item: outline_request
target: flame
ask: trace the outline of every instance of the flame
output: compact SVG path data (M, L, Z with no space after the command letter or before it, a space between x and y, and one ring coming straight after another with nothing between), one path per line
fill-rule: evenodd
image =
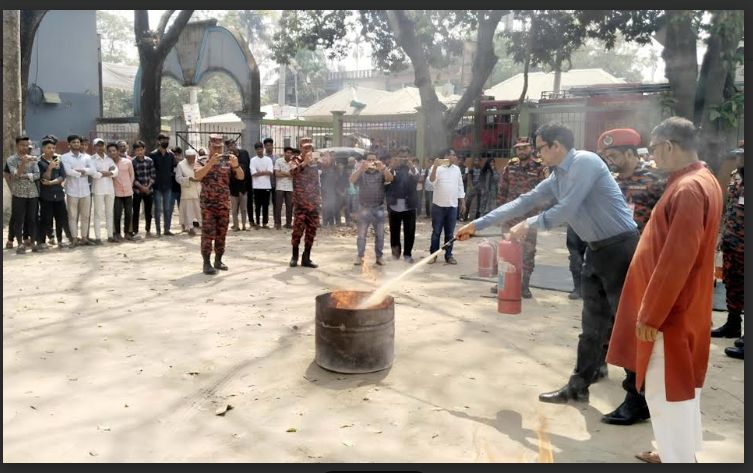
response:
M358 306L362 298L362 296L358 293L350 291L336 291L331 293L330 300L331 307L339 309L356 309Z
M537 434L539 442L539 463L554 463L552 448L546 430L546 418L540 414L539 419L539 427L537 430Z

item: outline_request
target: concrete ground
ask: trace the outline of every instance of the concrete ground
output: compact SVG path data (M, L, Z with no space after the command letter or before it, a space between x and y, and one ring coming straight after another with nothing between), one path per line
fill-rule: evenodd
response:
M522 315L499 315L486 283L458 279L476 270L476 240L456 245L457 266L438 264L421 268L396 293L395 361L391 369L369 375L343 375L325 371L314 364L314 297L335 289L368 289L402 272L408 265L390 260L385 268L373 267L373 238L368 242L366 272L354 266L355 233L330 229L321 231L312 254L320 269L289 268L289 231L230 232L226 259L230 270L213 277L200 274L199 237L180 236L113 245L21 255L3 251L3 461L10 462L228 461L234 462L539 462L540 434L550 443L554 462L638 462L633 455L652 446L651 423L622 427L601 424L599 418L622 402L622 369L611 366L608 378L592 386L590 405L554 405L537 402L538 393L561 388L574 364L581 302L568 300L566 293L533 289L534 299L524 301ZM705 446L700 462L743 462L743 363L722 354L733 341L714 339L702 403ZM537 263L567 265L563 231L540 234ZM415 257L427 255L431 226L422 218L418 225ZM723 322L726 314L714 312L715 325ZM229 404L233 407L222 416L215 414Z

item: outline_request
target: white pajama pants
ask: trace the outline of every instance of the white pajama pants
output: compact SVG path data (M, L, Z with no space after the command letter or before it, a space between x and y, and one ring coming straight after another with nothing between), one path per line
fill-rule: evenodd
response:
M696 453L702 449L702 433L700 403L701 389L695 388L695 399L677 402L670 402L666 400L665 377L665 361L663 335L659 332L657 339L654 343L645 378L645 396L651 416L650 418L657 446L658 453L663 463L694 463L696 459Z
M94 233L96 239L100 239L101 222L104 217L108 239L113 237L114 217L114 194L102 194L100 195L94 194Z
M80 198L76 197L66 196L67 202L67 208L72 239L77 237L82 238L87 238L89 226L91 207L91 196L81 197ZM80 219L80 237L78 235L78 225Z

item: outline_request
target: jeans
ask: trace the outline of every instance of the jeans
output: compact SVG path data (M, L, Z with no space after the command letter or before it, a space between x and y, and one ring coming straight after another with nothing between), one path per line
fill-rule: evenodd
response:
M121 197L116 196L114 206L114 232L116 236L127 235L131 235L133 231L133 196ZM124 211L125 215L123 222L123 232L121 235L121 217Z
M439 241L441 232L444 230L444 242L446 243L454 236L454 232L459 212L457 207L441 207L432 203L431 213L432 225L432 231L430 253L438 251L440 247ZM452 255L453 244L449 244L445 249L445 259L448 260Z
M390 243L393 255L398 258L402 254L406 257L411 257L415 238L416 222L416 210L410 210L399 212L389 210ZM401 225L404 229L404 247L401 247Z
M29 236L37 236L36 227L38 208L38 198L25 198L12 196L12 212L15 216L14 223L14 233L19 246L23 244L23 234L24 226L29 232Z
M383 207L369 208L362 207L358 213L358 226L357 249L359 257L363 257L365 253L366 239L368 232L369 226L373 225L376 234L375 249L376 258L380 258L383 256L384 236L385 210Z
M161 230L161 217L164 217L164 228L165 232L169 232L172 216L172 189L162 190L163 191L155 190L153 191L155 211L154 215L157 233L159 234Z

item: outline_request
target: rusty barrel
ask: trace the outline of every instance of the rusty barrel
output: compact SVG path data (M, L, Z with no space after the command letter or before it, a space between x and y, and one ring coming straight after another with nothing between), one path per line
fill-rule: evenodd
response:
M381 304L370 308L362 309L357 308L361 301L368 297L371 293L358 291L337 291L316 296L315 355L315 363L325 369L336 372L350 374L375 372L389 368L392 364L394 357L394 299L388 296Z

